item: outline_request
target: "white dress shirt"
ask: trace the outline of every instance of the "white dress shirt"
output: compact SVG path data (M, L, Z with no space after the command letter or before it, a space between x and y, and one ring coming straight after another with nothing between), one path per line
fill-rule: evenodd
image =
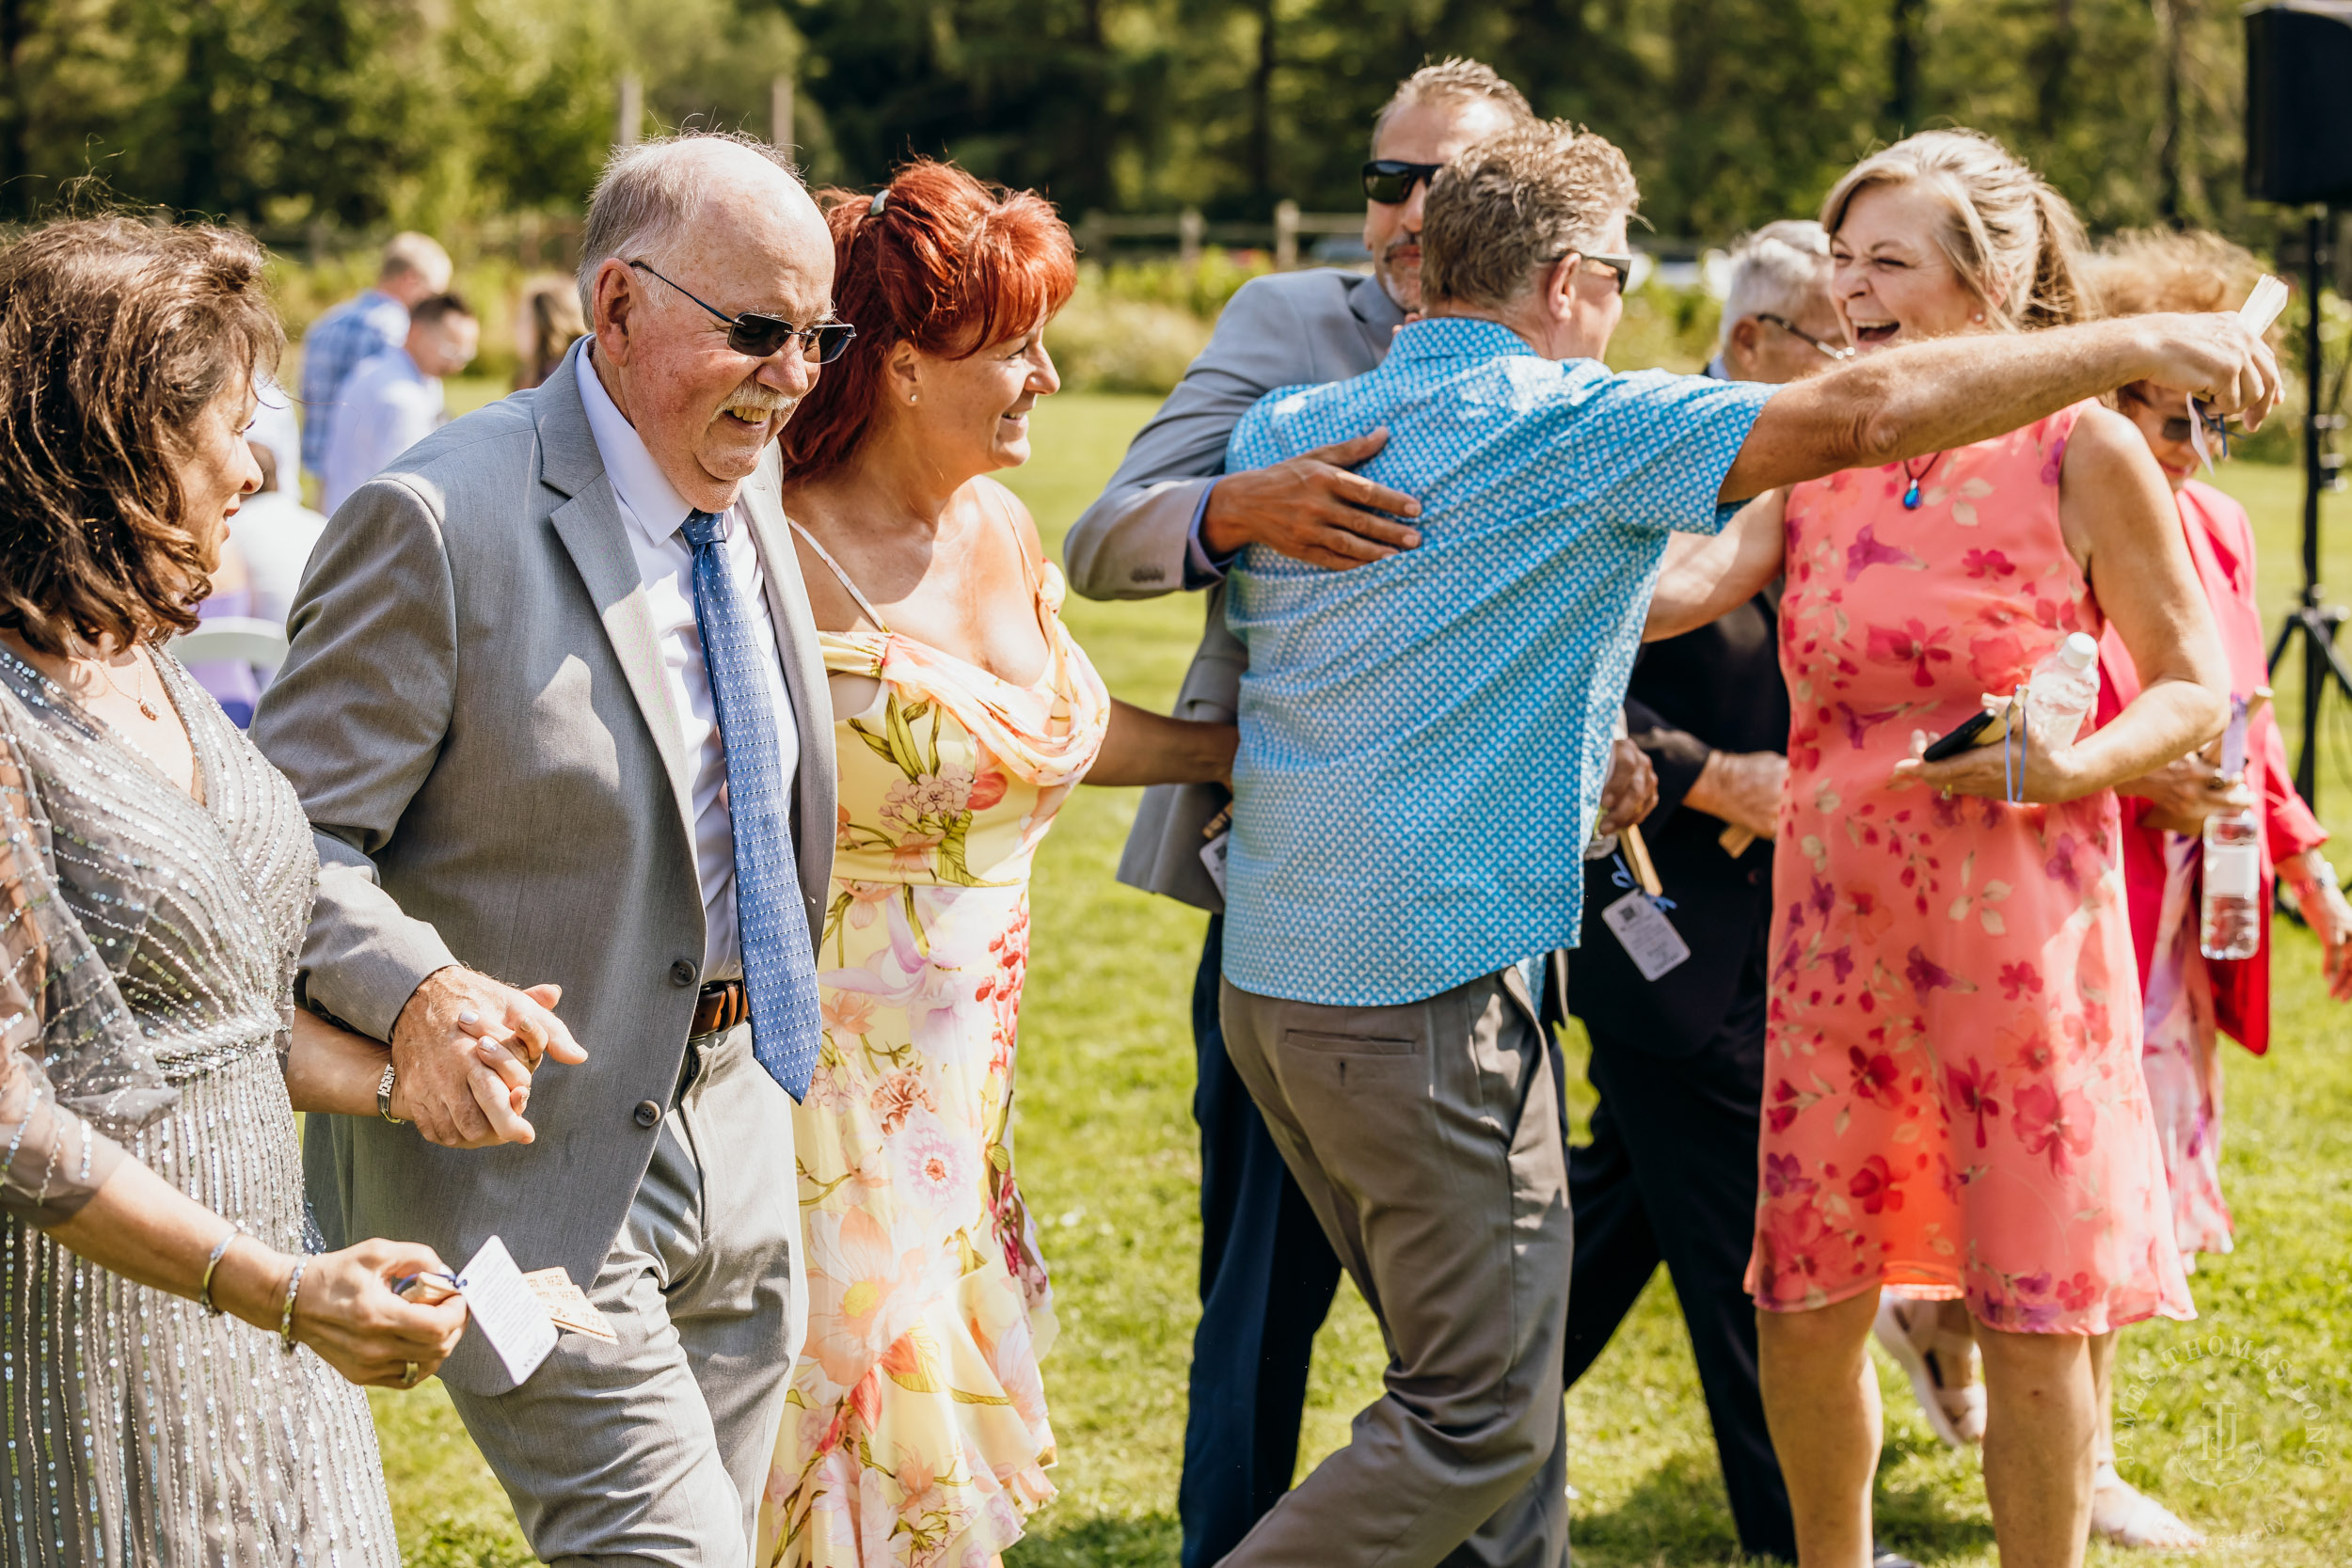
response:
M734 841L727 796L725 755L694 610L691 550L680 531L691 507L667 481L629 421L603 388L587 351L575 360L578 382L592 432L619 504L653 621L673 707L679 719L690 766L697 873L706 912L705 979L736 977L742 974L735 897ZM760 670L773 707L783 782L788 793L799 761L797 728L764 590L764 569L739 500L721 517L721 543L737 593L749 604L759 630Z
M431 434L443 421L444 391L440 379L426 375L404 347L367 359L350 374L340 390L322 470L324 509L331 515L352 492L391 465L404 451Z

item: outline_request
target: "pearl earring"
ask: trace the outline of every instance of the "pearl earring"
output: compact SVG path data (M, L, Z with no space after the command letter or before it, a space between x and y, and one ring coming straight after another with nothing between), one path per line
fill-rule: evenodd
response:
M919 400L919 394L911 392L908 399L911 405L916 404Z

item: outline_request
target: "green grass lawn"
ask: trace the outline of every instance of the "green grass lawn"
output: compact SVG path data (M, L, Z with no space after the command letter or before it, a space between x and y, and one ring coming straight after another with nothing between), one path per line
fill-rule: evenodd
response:
M1198 1243L1188 999L1202 917L1117 885L1111 874L1136 800L1134 791L1083 790L1066 810L1040 862L1021 1067L1020 1168L1054 1273L1064 1330L1045 1372L1060 1444L1059 1496L1010 1558L1013 1568L1174 1563L1178 1536L1174 1518ZM2232 1050L2227 1163L2242 1246L2196 1276L2199 1323L2136 1327L2125 1336L2127 1472L2218 1538L2201 1560L2221 1567L2334 1568L2352 1560L2344 1421L2351 1413L2352 1296L2343 1258L2352 1231L2352 1049L2316 983L2316 948L2301 931L2280 933L2277 1045L2264 1062ZM1579 1560L1611 1568L1738 1560L1685 1335L1662 1275L1569 1402ZM489 1565L530 1561L501 1497L435 1384L409 1395L374 1395L402 1538L413 1562ZM1993 1563L1990 1525L1973 1459L1946 1452L1911 1409L1906 1384L1886 1373L1889 1429L1880 1490L1883 1534L1925 1562L1954 1567ZM1065 396L1040 408L1035 465L1008 478L1031 504L1051 545L1101 486L1152 400ZM1117 694L1161 708L1170 701L1199 631L1199 601L1182 597L1109 606L1073 599L1068 617ZM1350 1416L1377 1394L1383 1355L1369 1314L1345 1286L1317 1348L1301 1469L1343 1442ZM2293 543L2298 481L2290 470L2249 467L2224 471L2261 526L2265 602L2282 609L2298 586ZM2331 826L2352 830L2352 789L2335 746L2321 805ZM2335 540L2328 570L2352 585L2352 540ZM1572 1063L1572 1094L1580 1118L1592 1101ZM2094 1563L2123 1563L2134 1555L2093 1549ZM2339 498L2332 527L2352 521Z

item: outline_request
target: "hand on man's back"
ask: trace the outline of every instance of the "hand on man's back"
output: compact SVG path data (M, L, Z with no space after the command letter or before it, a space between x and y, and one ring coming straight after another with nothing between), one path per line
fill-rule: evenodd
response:
M391 1042L392 1058L412 1119L425 1140L453 1148L531 1142L534 1132L513 1105L473 1092L472 1078L485 1069L485 1042L497 1042L526 1069L534 1069L546 1056L566 1064L586 1061L586 1053L550 1008L561 990L548 985L522 991L456 964L437 971L419 985L395 1022Z
M1417 517L1422 508L1416 499L1375 483L1352 470L1384 448L1389 433L1377 429L1365 436L1320 449L1269 467L1225 475L1214 485L1200 529L1201 543L1213 558L1229 557L1253 542L1310 564L1338 570L1387 558L1421 543L1420 531L1403 520Z

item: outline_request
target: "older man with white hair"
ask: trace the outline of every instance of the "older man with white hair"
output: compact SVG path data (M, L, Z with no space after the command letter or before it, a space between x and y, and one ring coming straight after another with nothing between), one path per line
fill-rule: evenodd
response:
M324 864L297 999L389 1044L383 1084L405 1083L415 1122L312 1117L305 1159L325 1229L431 1239L445 1258L465 1258L496 1235L524 1271L560 1268L599 1311L611 1339L573 1332L520 1384L475 1333L442 1370L459 1412L507 1490L535 1554L550 1562L742 1563L804 1319L790 1102L806 1089L819 1039L812 950L832 860L834 773L826 681L778 497L773 438L844 334L832 320L833 249L819 214L779 151L744 138L700 135L616 152L591 200L579 283L594 330L544 385L443 427L355 493L331 520L292 614L292 655L256 721L256 738L298 788ZM485 1116L467 1085L485 1066L506 1076L512 1099ZM543 1055L569 1065L532 1080Z
M1766 225L1742 237L1733 247L1716 354L1708 373L1724 379L1779 384L1800 379L1845 361L1853 353L1828 293L1831 265L1828 234L1820 223L1812 220L1782 220Z

